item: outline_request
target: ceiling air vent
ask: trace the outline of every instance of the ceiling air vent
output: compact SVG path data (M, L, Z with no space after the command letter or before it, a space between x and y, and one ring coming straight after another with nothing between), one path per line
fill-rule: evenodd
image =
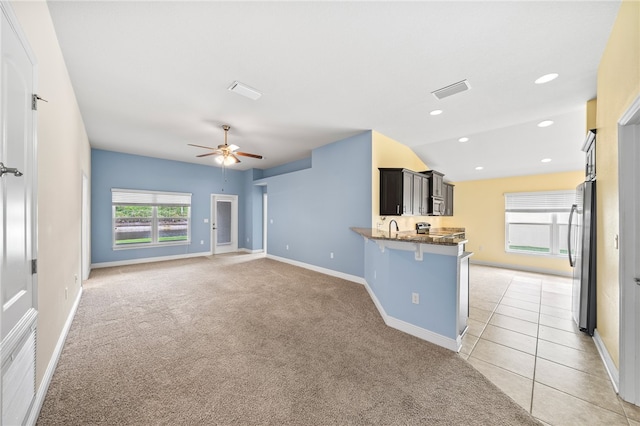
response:
M251 99L256 100L262 96L262 93L257 90L235 80L228 88L228 90L234 92Z
M471 87L467 80L463 80L437 90L433 91L432 93L436 98L440 100L458 93L469 90Z

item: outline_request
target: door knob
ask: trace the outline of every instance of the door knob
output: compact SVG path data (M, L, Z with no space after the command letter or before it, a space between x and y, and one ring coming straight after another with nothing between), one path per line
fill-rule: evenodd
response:
M5 174L13 174L14 176L19 177L23 175L22 171L21 173L17 168L9 168L5 167L3 163L0 162L0 177L1 177Z
M637 278L634 278L636 284L639 285L640 285L640 278L636 277Z

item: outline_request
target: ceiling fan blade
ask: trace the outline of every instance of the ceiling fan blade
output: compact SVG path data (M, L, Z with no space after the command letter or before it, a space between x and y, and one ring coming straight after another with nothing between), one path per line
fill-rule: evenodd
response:
M197 147L208 149L212 149L212 150L216 149L216 148L205 146L193 144L188 144L186 145Z
M235 155L233 154L235 153L232 153L228 155L232 157L236 160L237 163L240 163L241 162L239 158Z
M249 157L254 158L261 159L264 157L260 155L236 151L238 152L234 152L235 155L237 155Z
M204 157L213 155L217 154L215 152L211 152L209 153L198 155L195 156L197 157Z

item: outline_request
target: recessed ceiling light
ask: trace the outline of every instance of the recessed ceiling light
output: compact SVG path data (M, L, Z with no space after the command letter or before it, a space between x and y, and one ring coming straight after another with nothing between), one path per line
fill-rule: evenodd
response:
M542 76L535 80L535 84L543 84L551 81L557 78L559 74L555 73L551 73Z
M542 128L551 126L551 125L555 123L551 120L545 120L541 122L540 121L537 126Z
M545 158L540 161L543 163L548 163L552 161L552 159L550 158Z
M462 143L469 141L469 138L467 137L462 137L457 140Z
M434 116L442 114L443 111L441 110L434 110L430 112L430 115Z
M482 166L479 166L475 167L475 170L483 170L483 167Z

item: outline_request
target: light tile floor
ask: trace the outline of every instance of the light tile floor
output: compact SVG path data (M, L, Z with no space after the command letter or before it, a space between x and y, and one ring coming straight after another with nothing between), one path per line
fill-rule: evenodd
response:
M470 309L468 330L464 337L460 354L497 386L544 424L556 426L563 425L623 425L640 426L640 407L622 401L616 394L592 338L577 329L571 315L571 279L562 277L472 265L470 275Z

